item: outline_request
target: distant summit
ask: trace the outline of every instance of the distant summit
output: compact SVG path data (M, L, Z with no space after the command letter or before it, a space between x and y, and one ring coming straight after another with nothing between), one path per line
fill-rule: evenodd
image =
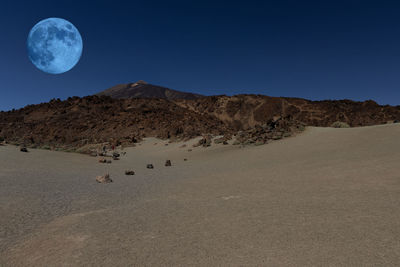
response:
M153 85L141 80L140 80L135 83L123 84L117 85L101 92L95 95L99 96L104 95L109 96L116 99L137 98L160 98L169 100L178 99L183 99L190 100L199 98L204 96L198 94L183 92L156 85Z

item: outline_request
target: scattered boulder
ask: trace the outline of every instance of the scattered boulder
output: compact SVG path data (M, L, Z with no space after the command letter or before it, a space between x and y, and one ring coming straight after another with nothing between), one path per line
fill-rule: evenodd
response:
M292 135L290 132L284 132L283 135L284 138L289 137Z
M187 158L184 158L184 161L187 161Z
M109 174L106 174L102 176L97 176L96 179L97 182L100 183L110 183L114 181L111 179Z
M205 147L211 146L212 139L211 135L206 135L202 140L202 146Z
M338 128L347 128L351 127L345 122L338 121L334 122L331 126L331 127Z
M149 169L154 169L154 168L153 164L147 164L146 168L147 167Z
M211 143L212 139L211 135L205 135L207 136L203 136L203 138L198 141L198 142L193 145L193 147L196 147L201 146L206 147L211 146Z
M224 137L222 137L214 139L214 143L217 144L223 143L225 141Z
M255 146L257 146L265 144L263 141L257 141L255 144Z
M97 161L100 163L106 163L107 161L105 158L101 158Z
M125 173L125 175L135 175L135 172L131 170L126 170Z
M28 149L25 147L21 147L20 150L22 152L28 152Z
M260 145L268 143L269 140L278 140L283 138L288 137L297 132L300 132L304 130L304 124L298 121L293 119L289 116L285 117L279 116L275 116L274 118L261 125L257 125L244 131L239 131L236 135L236 139L233 143L233 145L240 145L238 144L247 145Z
M170 160L166 160L165 165L166 166L171 166L172 165Z
M113 158L116 157L116 158L121 156L120 155L118 152L113 152L112 156Z
M278 134L276 136L275 134L272 138L273 140L277 140L282 139L282 135Z

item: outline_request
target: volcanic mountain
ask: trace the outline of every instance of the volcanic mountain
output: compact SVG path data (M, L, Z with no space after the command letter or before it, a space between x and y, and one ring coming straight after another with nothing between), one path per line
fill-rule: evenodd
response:
M153 85L141 80L135 83L121 84L112 87L97 94L99 96L103 96L103 95L118 99L135 98L155 98L171 100L176 99L188 99L186 100L196 99L202 97L202 95L192 93L184 92L179 91L156 85Z
M47 103L27 106L21 109L4 112L0 112L0 142L5 141L15 144L23 144L29 146L43 146L52 148L77 149L92 144L111 143L129 146L145 137L157 137L162 139L185 140L198 136L204 136L207 145L210 141L210 135L223 136L222 142L233 139L231 143L250 144L262 144L294 134L306 126L315 126L328 127L339 124L352 127L390 123L400 121L400 106L382 106L371 100L360 102L348 100L338 100L312 101L298 98L272 97L260 95L210 96L201 96L196 94L184 93L140 81L136 83L117 86L93 96L81 97L71 97L63 101L55 99Z

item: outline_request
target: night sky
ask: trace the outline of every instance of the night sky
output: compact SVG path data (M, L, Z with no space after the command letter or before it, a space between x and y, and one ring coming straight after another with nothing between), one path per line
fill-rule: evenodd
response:
M208 95L249 93L276 96L299 97L315 100L330 99L374 100L381 104L400 105L400 4L395 1L249 1L115 1L16 1L2 0L0 6L1 41L0 79L1 83L0 110L7 110L41 102L46 102L53 98L65 99L70 96L86 96L118 84L141 80L175 89ZM77 27L83 38L83 53L80 61L71 71L58 75L46 74L35 68L27 56L26 41L29 31L38 21L50 17L59 17L69 20Z

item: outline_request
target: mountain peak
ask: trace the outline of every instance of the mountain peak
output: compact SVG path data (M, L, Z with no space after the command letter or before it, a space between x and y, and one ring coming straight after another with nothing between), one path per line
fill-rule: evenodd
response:
M146 81L140 80L135 83L130 84L131 88L132 87L139 85L144 85L148 84Z
M159 98L171 100L174 99L196 99L202 97L202 95L187 92L183 92L179 91L156 85L150 84L142 80L140 80L134 83L123 84L117 85L101 92L96 95L104 95L109 96L113 98L119 99L128 98Z

